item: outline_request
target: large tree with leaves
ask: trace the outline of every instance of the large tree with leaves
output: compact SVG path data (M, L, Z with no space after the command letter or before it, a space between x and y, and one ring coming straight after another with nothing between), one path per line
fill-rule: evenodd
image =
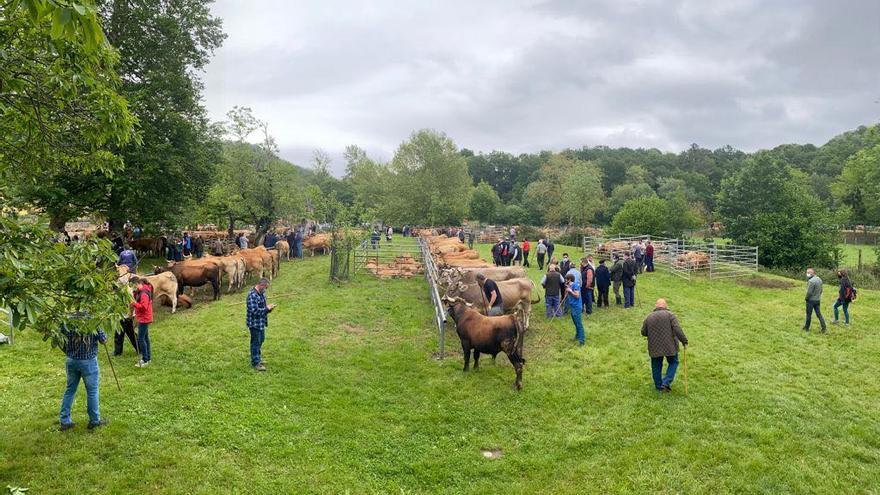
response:
M115 54L105 41L98 19L92 6L83 2L25 0L0 3L0 63L0 213L0 307L10 308L13 325L18 328L33 327L54 345L62 345L61 324L74 323L80 333L94 333L100 326L111 331L127 308L128 293L116 289L115 257L107 241L92 241L68 245L55 242L51 233L41 221L23 221L9 211L10 185L29 181L41 174L67 170L83 173L111 174L121 166L120 158L107 149L111 145L123 145L130 139L134 121L123 98L116 91L118 80L114 70ZM74 318L73 313L86 314L88 318Z

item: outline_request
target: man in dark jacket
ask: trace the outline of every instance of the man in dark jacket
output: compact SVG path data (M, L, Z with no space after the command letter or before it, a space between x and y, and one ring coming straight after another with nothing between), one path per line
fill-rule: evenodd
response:
M614 262L612 268L610 269L610 273L613 284L613 289L616 300L616 305L622 305L622 300L620 290L623 278L623 263L618 254L614 254L613 257Z
M563 274L567 274L571 267L571 261L569 257L568 253L563 253L563 258L559 265L560 271Z
M671 392L671 384L674 379L678 364L678 341L687 347L688 341L675 315L668 310L667 304L664 299L658 299L654 310L645 320L642 327L641 334L647 338L649 355L651 359L652 374L655 387L658 391ZM662 377L662 369L664 356L668 364L666 374Z
M625 258L623 264L623 275L622 282L624 294L624 308L630 308L634 306L634 292L636 284L636 276L639 269L636 261L631 257L629 253L625 253Z
M598 292L597 307L609 306L609 289L611 282L611 272L605 264L606 260L602 259L599 263L599 267L597 267L595 275L595 281Z
M486 277L483 273L479 273L476 277L477 282L483 292L482 298L487 312L487 316L499 316L504 315L502 295L495 281Z
M497 243L492 247L491 251L493 259L495 266L502 266L502 261L501 252L503 240L499 239Z
M565 286L564 280L561 274L554 269L550 269L544 276L541 281L541 285L545 288L545 293L546 315L549 318L554 316L558 317L562 316L562 308L560 299L560 295Z
M547 247L547 260L552 260L553 258L553 254L555 250L555 244L548 238L544 240Z

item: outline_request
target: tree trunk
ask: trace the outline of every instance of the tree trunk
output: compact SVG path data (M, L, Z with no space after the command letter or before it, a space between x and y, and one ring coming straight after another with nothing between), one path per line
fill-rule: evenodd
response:
M52 230L59 233L65 230L65 226L68 219L64 216L54 212L51 216L49 225Z
M256 227L255 238L254 247L262 245L263 239L268 231L273 222L270 218L261 218L255 222Z
M231 239L235 237L234 231L235 219L234 217L229 217L229 223L227 233L228 231L228 235Z

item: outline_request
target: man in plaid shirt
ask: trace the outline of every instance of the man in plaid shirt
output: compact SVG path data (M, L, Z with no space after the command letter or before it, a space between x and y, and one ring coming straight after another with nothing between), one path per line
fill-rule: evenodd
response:
M246 302L247 309L246 318L246 324L250 332L250 343L251 363L254 369L258 371L265 371L266 368L261 358L261 349L265 336L265 329L268 325L268 313L274 309L275 305L267 305L264 292L269 285L269 281L263 277L258 283L248 294Z
M67 386L62 401L60 413L60 430L64 431L73 428L75 425L71 417L71 409L79 383L80 379L84 382L87 393L87 407L89 418L88 430L107 425L107 420L100 417L99 406L99 370L97 356L97 344L106 342L106 335L100 328L96 335L82 335L65 326L61 328L65 338Z

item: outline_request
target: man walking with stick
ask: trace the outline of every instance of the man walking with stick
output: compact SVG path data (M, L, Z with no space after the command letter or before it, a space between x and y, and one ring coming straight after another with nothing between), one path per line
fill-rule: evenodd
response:
M247 306L246 319L246 323L250 333L250 345L251 365L257 371L265 371L266 369L261 357L261 347L265 338L265 329L268 325L268 314L274 309L275 305L267 305L264 292L269 285L268 279L262 277L257 284L249 293L246 300Z
M654 311L644 320L641 332L643 336L647 337L648 345L648 352L651 359L652 375L655 387L659 392L671 392L671 384L674 380L678 365L678 342L682 343L686 351L688 340L683 332L677 317L668 308L667 302L662 298L657 300ZM664 357L668 364L665 376L661 375Z
M60 411L60 430L64 431L74 428L75 424L71 417L71 409L80 380L84 382L87 395L87 407L89 418L88 429L91 430L106 425L108 421L100 417L99 404L99 389L100 375L97 356L99 342L103 344L107 341L105 333L99 329L96 335L82 335L65 325L62 330L65 340L67 386L62 401Z

